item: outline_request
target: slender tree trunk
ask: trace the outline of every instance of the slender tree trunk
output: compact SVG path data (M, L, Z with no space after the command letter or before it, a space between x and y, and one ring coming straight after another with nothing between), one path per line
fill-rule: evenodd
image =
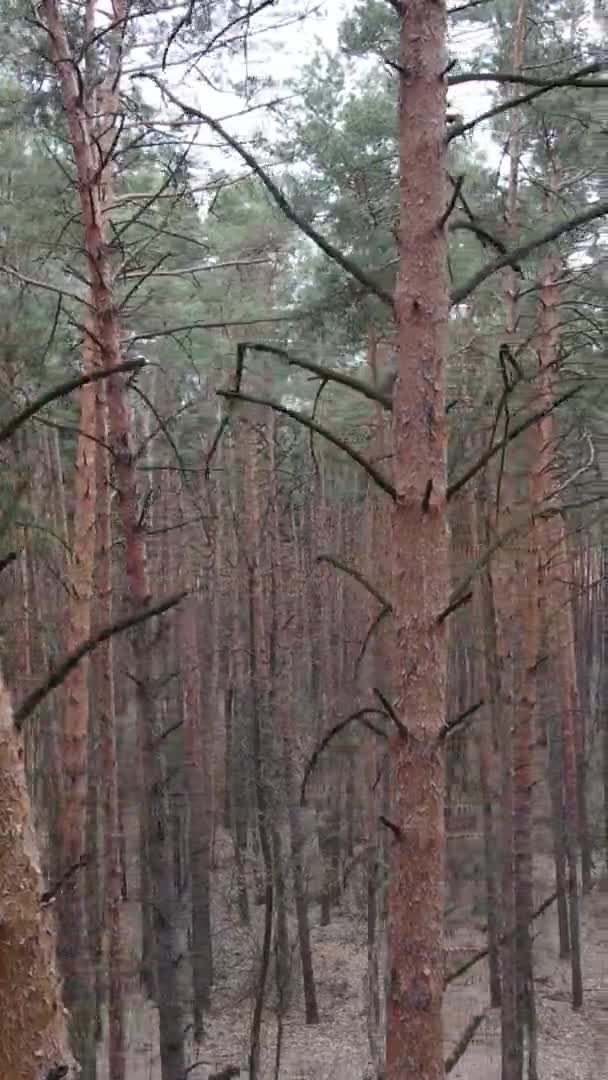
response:
M389 948L390 982L387 1016L387 1080L440 1080L444 1075L441 1009L443 992L444 756L440 734L446 715L447 652L444 620L440 617L448 597L447 436L445 409L445 365L448 306L445 232L439 225L446 206L445 165L445 66L446 4L412 0L402 7L400 55L400 273L395 300L399 326L399 375L394 400L394 477L396 497L393 525L393 596L398 647L399 695L396 714L404 728L394 730L390 740L391 857L389 895Z
M518 1010L518 980L516 946L516 902L514 840L514 772L513 747L515 680L515 644L516 638L514 593L515 589L515 569L511 551L503 545L492 560L491 572L496 626L497 655L499 678L499 699L498 740L502 781L500 796L501 815L500 830L502 931L502 942L500 951L502 984L501 1001L501 1028L502 1080L521 1080L523 1060L522 1053L522 1036ZM508 531L511 508L504 501L499 517L495 516L494 525L495 532L498 519L503 530ZM503 473L502 482L504 491L506 478Z
M245 864L250 817L251 742L247 728L247 704L251 697L251 681L247 623L248 611L243 603L243 595L247 595L249 573L243 568L236 519L229 528L229 558L234 580L232 595L232 620L231 635L234 645L229 654L230 710L230 726L233 750L229 777L239 912L242 925L248 926L250 922L249 902ZM231 481L230 499L228 505L234 515L239 502L237 484L242 447L238 445L238 453L234 452L234 445L231 439L228 444L227 466ZM218 514L222 505L218 498Z
M97 647L96 655L97 674L96 687L97 722L100 742L100 765L103 836L103 961L108 970L107 997L108 1021L108 1064L109 1080L125 1080L126 1057L124 1013L124 983L121 932L121 906L122 880L120 855L117 748L113 642L111 638ZM97 484L97 553L96 564L97 586L97 617L100 625L109 625L112 619L112 519L109 454L98 453ZM108 441L108 422L105 389L102 382L98 386L97 436L104 444Z
M261 449L253 432L246 430L246 474L248 534L250 546L250 630L253 698L252 715L252 745L258 833L264 871L264 933L260 968L251 1027L249 1065L251 1080L260 1080L261 1031L266 988L271 957L272 928L275 900L271 835L269 824L269 807L264 758L264 740L270 701L270 655L264 603L265 589L268 585L267 568L261 530L261 508L263 488L259 480Z
M201 694L199 656L197 644L197 621L201 616L196 596L191 596L181 607L181 658L182 669L185 763L189 802L188 833L190 870L192 947L191 954L193 986L193 1011L195 1040L200 1042L203 1036L203 1013L208 1009L213 976L210 906L210 840L209 769L203 733L203 719L200 714Z
M80 413L75 472L74 508L69 567L70 588L67 613L66 652L70 652L90 635L95 544L96 430L96 387L89 383L80 390ZM83 1080L93 1080L96 1070L94 977L95 959L90 955L89 938L94 939L98 920L96 911L91 913L95 924L87 928L85 897L86 874L81 872L74 875L58 898L59 955L64 981L65 1002L70 1011L75 1050L83 1069ZM85 856L87 832L87 764L89 745L89 682L90 664L87 658L69 672L63 687L64 699L61 755L62 769L62 790L61 811L63 872L76 864ZM84 344L83 369L88 372L95 367L96 359L90 339ZM97 856L96 842L93 850L86 852L87 861L96 870ZM90 317L86 330L92 330Z
M581 1008L583 998L580 937L580 911L577 866L577 846L580 799L577 791L576 724L577 700L575 682L574 640L571 599L568 587L563 585L565 538L563 517L559 512L542 519L542 548L552 562L545 569L545 601L550 604L547 622L548 653L557 665L561 689L561 729L560 733L565 819L564 842L567 872L572 992L573 1008ZM557 361L560 336L560 287L554 279L560 268L555 260L547 259L541 297L538 395L540 404L550 407L553 399L552 373ZM556 437L554 415L549 412L539 423L539 438L544 449L543 461L550 465ZM548 468L544 470L545 484L545 501L549 501L553 495L551 474Z
M153 628L148 622L132 638L141 744L145 753L148 843L159 998L160 1041L163 1080L175 1080L185 1069L183 1017L177 978L177 946L173 894L170 875L170 841L165 770L157 704L147 676ZM103 210L111 182L109 169L104 170L105 193L99 192L99 170L86 103L82 100L81 85L71 51L62 14L56 0L43 0L39 10L48 32L52 58L60 84L69 137L76 165L85 252L89 271L95 338L104 366L111 368L119 363L121 354L110 255ZM135 465L131 444L131 424L123 380L116 376L106 379L110 426L110 442L113 451L119 508L125 544L126 576L130 603L135 607L146 607L149 601L144 538L138 526L139 510ZM114 125L118 114L117 98L120 72L112 69L114 94L105 98ZM126 14L123 4L116 1L114 12L120 27Z
M520 686L517 703L514 748L514 833L517 943L516 953L518 980L518 1012L528 1038L528 1080L538 1080L537 1053L537 1033L531 928L534 908L532 820L532 793L535 781L533 769L533 751L535 738L536 678L539 649L538 556L535 529L532 524L529 530L530 542L523 574L526 592L520 603L520 623L523 629Z
M290 560L289 571L286 565L288 554L281 549L280 538L281 534L278 495L275 491L273 506L273 530L275 538L275 557L273 561L274 587L277 620L285 628L278 643L280 650L279 688L275 698L275 714L276 728L280 741L280 758L289 831L294 900L302 975L306 1024L311 1025L318 1024L319 1018L313 963L303 862L304 837L299 808L296 804L298 785L294 763L297 747L295 728L294 704L296 700L293 663L298 647L297 635L290 630L288 599L295 603L296 595L288 583L298 576L293 564L297 559L295 530L290 530Z
M478 631L477 667L479 699L485 702L479 725L479 772L482 801L485 886L486 896L486 918L487 924L490 1003L493 1008L499 1008L501 1001L500 954L499 947L499 898L496 868L496 848L497 838L495 834L494 810L496 795L496 769L494 760L493 731L496 726L495 710L498 703L498 696L488 675L488 652L490 664L494 663L494 677L497 671L494 614L487 575L483 574L481 579L475 583L473 602L473 619ZM474 563L481 555L479 516L486 501L481 506L472 491L469 497L469 507L472 537L472 554Z

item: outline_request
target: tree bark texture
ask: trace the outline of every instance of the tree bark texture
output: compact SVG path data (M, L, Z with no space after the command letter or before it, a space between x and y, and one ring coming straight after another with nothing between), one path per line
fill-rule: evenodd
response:
M444 1074L441 1011L443 989L444 757L440 733L446 714L447 649L444 620L439 619L448 597L447 442L445 399L448 300L445 232L439 225L446 206L445 163L445 118L446 4L412 0L402 7L400 51L400 271L395 300L399 329L399 375L394 402L394 478L396 497L393 525L393 595L398 647L398 717L402 725L391 736L389 939L390 984L387 1011L387 1080L440 1080Z
M0 674L0 1006L1 1026L0 1049L0 1076L16 1080L43 1080L53 1068L66 1067L66 1080L77 1076L79 1070L70 1053L65 1015L55 963L55 933L50 909L42 903L43 886L39 868L39 858L23 764L22 740L15 731L8 693Z

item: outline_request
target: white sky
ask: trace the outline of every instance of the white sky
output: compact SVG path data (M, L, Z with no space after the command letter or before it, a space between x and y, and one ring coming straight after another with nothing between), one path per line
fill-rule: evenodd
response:
M314 3L315 13L301 21L285 25L277 31L272 29L281 13L281 7L269 9L268 18L263 12L254 22L254 28L269 27L269 34L253 39L247 62L247 73L261 77L271 75L279 84L292 77L308 62L318 49L333 53L337 49L339 24L352 7L352 0L328 0L323 4ZM178 97L219 118L229 117L242 109L242 99L223 88L215 90L195 73L185 77L183 69L168 69L167 81ZM486 109L490 101L489 90L480 84L474 83L451 89L449 95L450 106L463 114L466 121ZM465 60L477 49L487 31L481 24L465 23L453 29L450 38L450 55ZM261 109L227 121L227 126L237 137L247 138L262 127L267 132L272 122ZM206 166L229 168L225 153L211 149L216 140L208 132L202 132L199 141L205 148L199 159L204 157ZM499 165L501 151L482 127L473 136L473 144L483 150L492 166ZM141 50L137 50L131 61L131 69L146 65ZM147 97L159 101L152 84L141 84ZM218 88L222 81L209 72L214 84ZM232 78L239 77L238 71L232 70ZM313 7L312 0L307 0L307 7ZM272 91L267 97L275 96Z

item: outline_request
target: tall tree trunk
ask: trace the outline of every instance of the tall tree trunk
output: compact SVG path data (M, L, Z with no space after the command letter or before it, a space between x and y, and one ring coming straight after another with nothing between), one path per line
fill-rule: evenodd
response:
M213 974L210 905L210 846L209 767L203 731L204 721L200 713L201 699L200 661L197 640L197 619L201 619L200 606L196 597L192 594L181 608L181 662L182 670L185 764L189 803L188 834L190 873L192 945L191 954L193 989L194 1038L200 1042L203 1036L203 1015L209 1005Z
M390 982L387 1016L387 1080L438 1080L444 1075L441 1009L443 992L444 756L440 735L446 714L447 651L444 619L440 617L448 598L447 431L445 408L445 365L448 307L445 231L439 227L446 205L445 168L445 78L446 13L444 0L429 4L422 0L412 0L401 8L400 79L400 271L395 300L399 326L399 376L394 401L394 479L396 490L393 537L393 596L398 647L399 696L397 707L401 727L390 738L391 787L390 796L391 855L389 897L389 948Z
M132 638L141 744L145 755L147 826L159 999L160 1041L163 1080L171 1080L182 1075L185 1067L183 1018L177 978L178 949L174 913L174 899L170 874L170 841L164 758L157 704L147 676L153 629L148 622ZM111 369L119 363L121 354L112 268L103 210L111 183L110 168L103 169L104 193L99 190L100 172L86 104L82 96L82 81L72 56L64 20L57 0L42 0L39 13L47 28L53 62L56 69L76 168L85 253L89 272L95 339L104 366ZM130 603L136 608L145 608L149 602L144 538L138 526L139 512L135 464L131 443L131 424L123 379L113 376L106 380L109 411L110 441L113 452L120 515L125 544L126 577ZM110 71L114 93L105 97L105 107L114 127L118 119L119 68ZM115 0L114 14L120 28L126 16L125 0Z
M577 843L580 803L577 788L576 724L577 702L575 681L574 632L570 591L563 583L564 563L566 544L563 518L559 511L541 519L543 550L550 561L544 570L545 584L543 599L549 608L546 614L548 654L556 665L561 688L561 728L560 733L565 819L564 842L567 870L572 996L573 1008L581 1008L583 996L580 938L580 909L577 867ZM541 407L550 408L554 399L553 374L557 363L560 334L560 287L556 280L560 267L556 259L547 259L541 295L538 400ZM556 436L554 414L549 411L539 422L539 439L543 454L545 489L545 505L554 499L550 467Z
M525 868L525 851L519 861L516 854L515 811L519 810L519 840L524 848L525 812L528 802L518 785L515 771L517 750L522 753L521 743L517 743L516 734L521 718L517 707L516 671L518 664L516 623L518 613L516 595L518 577L514 553L503 544L492 562L493 593L495 605L500 682L499 746L501 755L500 766L503 778L501 798L501 833L503 934L501 950L501 1034L502 1080L521 1080L523 1073L522 985L528 987L527 973L519 968L520 952L524 952L524 936L517 935L518 901L527 896L526 885L519 882L517 873ZM522 149L522 121L520 112L513 110L511 114L509 141L509 176L505 215L509 244L515 245L518 233L519 177ZM508 531L516 489L510 473L511 455L505 447L498 468L495 514L493 524L496 537L503 530ZM508 348L515 351L519 325L520 272L510 267L505 274L505 328ZM527 0L518 0L513 29L511 66L515 72L520 72L524 58ZM508 436L510 400L507 395L504 411L504 432ZM503 371L503 380L507 391L508 375ZM501 497L507 505L501 506Z
M533 876L532 793L534 786L533 758L535 735L536 693L536 675L539 656L539 632L538 557L536 531L532 523L529 529L529 548L522 576L525 583L525 596L520 599L519 621L523 629L523 640L515 723L514 756L514 836L517 946L516 953L518 980L518 1010L521 1022L527 1033L528 1069L528 1080L538 1080L537 1055L537 1034L532 945L532 923L534 907Z
M499 702L495 684L498 666L496 660L496 637L490 581L484 572L475 584L473 600L473 620L483 641L478 641L478 658L477 662L479 699L484 703L479 729L479 771L482 806L486 908L490 997L491 1007L498 1008L501 1002L500 954L499 945L499 897L497 877L496 842L494 817L497 771L495 761L493 733L497 726L495 712ZM485 508L485 499L480 506L482 491L477 498L472 490L468 497L471 526L473 563L481 556L479 516ZM493 665L492 678L488 671L488 664Z
M518 1011L516 937L515 865L514 852L514 777L513 744L516 654L515 645L517 638L515 622L516 606L514 598L516 576L512 551L503 543L492 560L491 571L493 597L496 620L496 634L499 681L498 741L502 782L500 796L501 817L500 832L502 930L501 958L501 1030L502 1080L521 1080L523 1064L521 1030ZM493 532L496 537L498 519L503 530L508 533L511 508L504 501L499 515L494 513ZM503 473L502 486L504 491L506 478Z
M2 1029L0 1040L0 1076L17 1080L29 1080L65 1066L65 1080L77 1077L77 1069L71 1056L59 981L55 969L55 934L49 909L41 902L43 890L39 869L38 851L24 771L22 741L15 731L8 693L0 674L0 1010Z
M96 430L96 387L89 383L80 390L80 412L75 471L74 509L69 566L69 593L65 649L68 654L90 635L95 544ZM92 913L94 925L87 928L85 897L86 874L82 872L72 875L69 886L62 890L58 898L59 957L64 980L65 1002L70 1012L75 1051L83 1069L83 1080L94 1080L96 1066L95 1002L92 990L95 960L90 954L88 937L94 938L98 921L96 912ZM85 856L87 811L87 764L89 745L89 662L87 658L69 672L63 687L64 697L61 749L62 775L61 815L63 872L74 866ZM94 370L97 360L90 337L84 341L83 369L87 372ZM98 863L96 850L86 852L87 862ZM90 316L85 331L92 331Z
M301 819L301 811L295 802L299 785L294 764L297 748L294 713L296 700L293 658L297 654L298 638L291 628L289 601L295 603L297 594L289 583L297 579L297 558L295 530L290 526L290 541L288 549L283 549L280 542L281 533L278 495L275 491L273 506L273 529L275 540L273 567L276 614L279 625L284 628L277 644L280 658L278 675L279 681L278 690L275 694L275 726L280 742L280 760L283 776L282 780L288 820L294 900L302 976L306 1024L315 1025L319 1020L311 943L303 859L305 839Z
M249 1064L251 1080L260 1080L261 1028L271 954L272 926L275 902L271 832L269 825L269 797L265 764L265 734L267 729L270 698L270 646L265 615L265 589L268 584L268 569L261 529L262 492L268 489L260 483L260 458L262 450L254 431L246 427L243 437L246 443L245 478L248 504L247 509L248 540L250 547L250 613L249 620L252 672L252 746L258 834L263 866L264 931L261 960L251 1026Z
M95 657L97 674L96 689L97 726L99 731L103 838L103 902L102 906L103 946L103 963L107 964L108 1054L109 1080L125 1080L126 1057L124 1011L124 983L121 927L122 873L121 875L114 665L114 653L112 637L98 646ZM97 555L96 559L97 617L100 625L110 625L112 620L112 519L109 454L98 454L97 482ZM108 431L107 405L103 383L98 388L97 437L103 443L107 443Z

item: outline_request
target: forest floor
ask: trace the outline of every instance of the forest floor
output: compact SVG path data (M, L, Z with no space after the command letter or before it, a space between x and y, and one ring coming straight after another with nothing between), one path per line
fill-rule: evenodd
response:
M296 971L291 1005L283 1024L280 1072L275 1072L277 1024L273 992L268 995L262 1051L262 1080L366 1080L373 1076L369 1054L365 1001L367 952L365 919L346 910L326 927L318 926L318 910L311 907L313 948L321 1022L315 1027L305 1027ZM602 1080L608 1076L608 879L603 879L583 902L582 917L583 970L585 993L584 1009L574 1014L569 1005L569 965L558 958L555 908L551 907L536 923L535 953L539 1046L539 1075L542 1080ZM202 1047L192 1049L191 1080L202 1080L229 1064L240 1066L242 1079L246 1078L252 991L258 964L257 946L252 931L239 929L228 905L220 904L215 918L215 988ZM500 1012L487 1009L487 964L483 961L449 987L445 1003L445 1054L446 1058L473 1015L486 1014L467 1051L450 1074L450 1080L500 1080ZM156 1016L153 1008L134 990L129 998L127 1080L160 1080ZM485 937L462 926L450 935L449 943L458 961L485 945ZM536 880L539 899L552 891L548 862ZM106 1080L106 1067L101 1055L99 1080ZM261 909L255 909L255 920L262 917Z

